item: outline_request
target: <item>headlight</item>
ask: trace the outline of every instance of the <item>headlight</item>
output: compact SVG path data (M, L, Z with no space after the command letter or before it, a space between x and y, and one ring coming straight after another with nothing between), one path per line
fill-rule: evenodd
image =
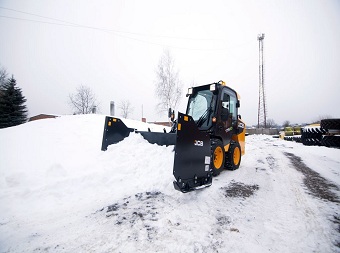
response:
M193 92L193 88L188 88L187 96L192 94Z

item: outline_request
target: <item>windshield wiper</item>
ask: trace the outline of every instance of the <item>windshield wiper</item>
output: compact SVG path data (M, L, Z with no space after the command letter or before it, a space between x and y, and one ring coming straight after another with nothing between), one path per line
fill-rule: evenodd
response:
M212 110L214 98L211 98L209 106L207 109L198 120L196 124L197 124L198 127L201 127L206 120L210 118L209 117L210 115L213 110L213 108Z
M207 109L198 120L196 124L197 124L198 127L202 126L202 125L209 117L210 113L212 109L211 106L207 108Z

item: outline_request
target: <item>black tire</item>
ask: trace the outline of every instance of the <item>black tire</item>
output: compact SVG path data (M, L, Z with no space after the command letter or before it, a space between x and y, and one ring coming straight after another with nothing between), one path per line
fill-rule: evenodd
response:
M241 149L240 144L236 142L232 142L230 145L228 152L226 154L226 169L231 170L235 170L239 168L241 161Z
M321 146L321 141L320 139L306 138L308 139L304 139L302 143L304 144L302 145L311 146Z
M314 128L308 127L310 128L302 128L301 131L301 142L305 145L309 146L314 145L321 145L322 136L324 133L325 135L327 131L325 129L317 127L312 127Z
M293 138L293 142L294 141L298 143L302 142L301 141L301 136L294 136Z
M213 139L211 145L211 166L213 174L213 176L218 176L224 167L225 161L225 151L221 140L215 139Z
M322 145L328 147L339 147L340 149L340 136L323 136L323 138L321 142Z
M320 125L320 127L328 130L340 130L340 119L323 119L325 120L321 120Z
M285 135L284 140L288 141L292 141L293 140L293 136L286 136Z

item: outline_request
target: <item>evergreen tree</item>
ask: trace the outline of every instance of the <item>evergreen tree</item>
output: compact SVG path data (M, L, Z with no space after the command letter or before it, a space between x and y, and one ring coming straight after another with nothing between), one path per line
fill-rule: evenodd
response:
M16 81L13 76L1 87L0 94L0 128L4 128L18 125L27 122L27 108L25 104L26 100L22 93L21 89L16 86Z

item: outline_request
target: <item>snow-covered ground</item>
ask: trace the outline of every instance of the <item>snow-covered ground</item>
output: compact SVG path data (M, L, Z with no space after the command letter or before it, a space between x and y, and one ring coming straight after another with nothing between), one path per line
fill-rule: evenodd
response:
M139 134L134 134L117 144L109 146L106 152L100 151L105 116L87 115L83 116L68 116L31 122L15 127L0 130L0 252L340 252L339 214L340 184L340 149L307 146L262 135L248 136L246 140L246 153L243 157L239 171L225 171L213 180L212 186L199 191L184 194L174 190L172 183L173 147L158 146L147 143ZM325 184L320 188L312 184L318 184L320 176ZM313 173L309 176L302 173L310 168ZM325 189L325 194L315 195Z

